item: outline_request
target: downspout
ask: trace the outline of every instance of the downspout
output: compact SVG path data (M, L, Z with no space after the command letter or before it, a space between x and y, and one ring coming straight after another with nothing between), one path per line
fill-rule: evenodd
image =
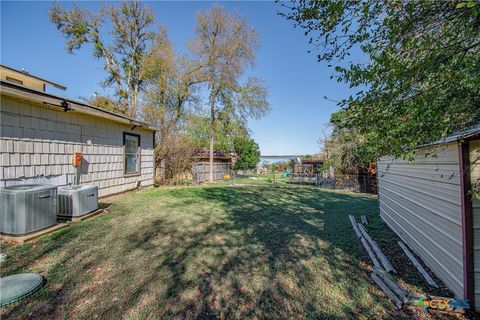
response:
M460 141L458 145L460 172L461 205L463 252L463 298L469 300L471 308L474 309L474 270L473 247L473 225L472 202L470 190L471 188L470 165L469 154L469 143L465 141Z

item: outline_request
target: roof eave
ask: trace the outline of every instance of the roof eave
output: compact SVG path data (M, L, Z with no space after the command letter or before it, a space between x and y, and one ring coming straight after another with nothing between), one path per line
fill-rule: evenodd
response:
M1 64L0 65L1 67L17 73L22 75L27 76L46 83L53 86L54 87L62 90L66 90L68 88L64 86L46 79L36 76L30 74L14 68Z
M128 117L106 110L84 103L51 94L1 80L0 81L0 91L2 95L4 94L10 96L56 107L63 108L67 111L72 110L99 118L140 127L153 131L159 131L156 127Z
M448 136L442 139L425 144L417 146L416 149L432 147L439 145L443 145L458 141L465 140L467 141L479 138L480 136L480 123L475 125L471 126L455 132Z

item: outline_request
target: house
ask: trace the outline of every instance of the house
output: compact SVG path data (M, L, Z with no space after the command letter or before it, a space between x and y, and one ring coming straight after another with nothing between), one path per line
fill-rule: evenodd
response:
M46 86L49 85L61 90L66 90L67 88L61 85L39 77L32 75L25 71L19 70L9 67L5 65L0 65L0 80L20 85L39 91L46 92Z
M99 187L99 197L122 192L142 186L153 186L154 172L154 148L155 128L142 122L91 105L48 93L45 87L50 86L65 90L64 86L0 64L0 93L1 97L0 110L0 186L30 183L47 183L59 185L78 184L93 184Z
M192 157L192 167L193 181L196 183L201 183L209 180L209 176L210 168L209 164L210 160L210 154L208 148L197 148L193 150ZM214 164L213 171L213 176L214 180L222 180L226 175L230 175L231 170L235 164L237 158L235 154L218 151L214 151L214 156L213 160Z
M379 159L377 163L378 191L381 217L423 260L434 273L450 288L457 298L470 300L471 305L480 310L480 200L478 195L480 184L480 124L454 134L442 140L418 148L415 160L411 161L386 157Z

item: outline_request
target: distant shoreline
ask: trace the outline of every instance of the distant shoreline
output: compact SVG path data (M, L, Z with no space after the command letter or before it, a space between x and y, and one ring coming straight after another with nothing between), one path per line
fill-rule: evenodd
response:
M260 164L265 163L271 164L276 163L289 162L299 156L295 155L274 155L266 156L262 155L261 157L260 155Z

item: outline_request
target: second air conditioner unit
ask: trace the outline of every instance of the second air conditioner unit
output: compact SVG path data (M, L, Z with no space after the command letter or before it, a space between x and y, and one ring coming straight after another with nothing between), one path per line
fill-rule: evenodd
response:
M98 187L93 185L85 185L83 186L80 185L76 186L66 186L58 187L58 213L59 217L79 217L94 211L98 209Z

